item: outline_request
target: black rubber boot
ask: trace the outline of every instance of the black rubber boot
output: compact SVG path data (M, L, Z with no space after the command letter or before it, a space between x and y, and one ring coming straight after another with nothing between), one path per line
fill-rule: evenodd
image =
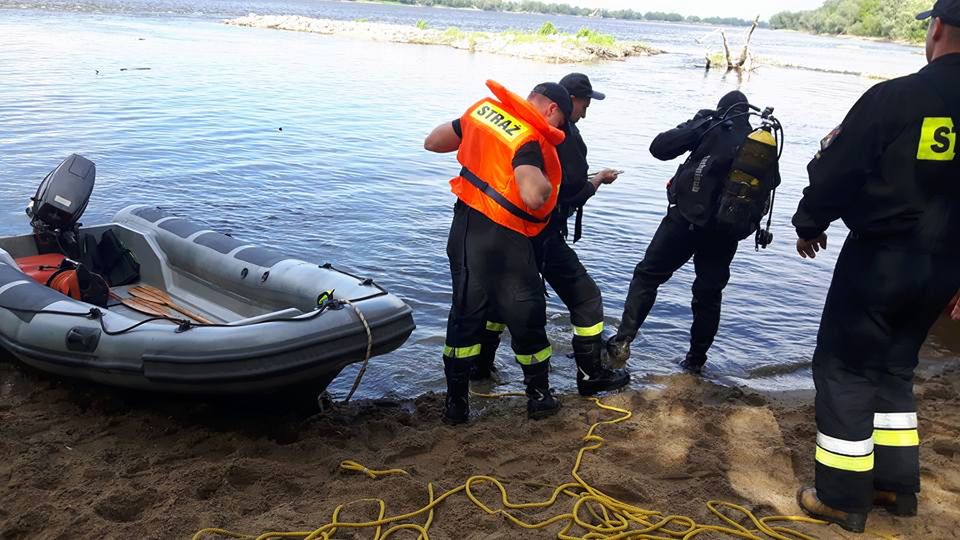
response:
M579 394L583 396L591 396L600 392L616 390L629 384L630 378L629 373L623 369L609 369L603 366L601 360L601 341L599 336L587 338L574 337L573 342L574 355L577 366L577 386Z
M479 381L491 378L494 372L496 372L495 361L497 350L500 344L500 340L501 332L497 332L486 330L481 343L481 353L477 358L471 370L469 379L472 381Z
M722 294L718 293L710 294L702 294L699 298L696 291L691 306L693 314L693 320L690 333L690 346L685 358L680 364L683 369L692 374L701 375L703 367L707 361L707 354L714 341L719 326Z
M522 365L528 400L527 406L528 418L533 419L540 419L548 417L556 413L561 407L560 401L552 392L549 387L549 359L532 365Z
M631 352L630 348L633 338L618 333L607 341L606 348L609 365L619 368L624 366L629 359Z
M444 423L455 425L466 423L469 419L469 375L475 359L460 359L445 357L443 358L447 387L447 393L443 418Z
M686 356L680 363L680 367L691 374L697 375L701 375L703 367L707 360L706 355L699 355L692 352L689 352Z
M874 491L873 505L885 509L892 515L903 517L913 517L917 515L918 508L917 497L915 493L898 493L890 491Z

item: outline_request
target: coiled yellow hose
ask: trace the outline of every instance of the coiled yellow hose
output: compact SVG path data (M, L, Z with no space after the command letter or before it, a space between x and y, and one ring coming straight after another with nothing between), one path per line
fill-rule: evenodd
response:
M362 499L338 506L334 511L330 522L311 531L269 532L254 536L213 528L204 529L193 535L193 540L201 540L205 537L222 537L250 540L268 540L282 538L296 538L304 540L330 540L339 529L374 529L374 540L385 540L399 531L414 531L418 540L429 540L429 530L434 520L434 509L448 498L461 492L478 508L488 514L502 516L515 526L529 530L543 529L555 524L564 524L556 536L559 540L689 540L708 533L747 540L815 540L817 538L775 523L789 522L826 525L826 522L802 516L770 516L759 518L743 506L716 500L707 501L707 506L723 525L700 524L686 516L668 515L634 506L607 495L593 487L580 476L579 471L585 454L603 448L605 440L595 433L601 426L619 424L633 417L630 411L602 403L598 398L589 398L601 409L620 414L617 418L593 423L582 440L585 444L578 452L571 474L574 481L557 486L550 497L542 502L518 503L510 501L504 482L491 476L471 476L463 484L435 497L433 484L428 484L429 503L418 510L400 515L386 517L386 501L379 499ZM571 510L531 524L510 511L553 507L562 496L573 500ZM341 522L338 517L346 506L373 502L379 509L376 519L364 522ZM372 479L395 474L411 476L403 469L373 470L351 460L341 462L341 468L362 473ZM499 491L502 508L492 508L477 498L473 491L480 485L489 485ZM732 511L740 513L752 524L752 529L742 525L728 514ZM474 394L478 397L498 398L525 394ZM428 514L423 524L402 523L424 514ZM895 540L890 536L867 530L870 535L887 540ZM571 534L575 528L580 535Z

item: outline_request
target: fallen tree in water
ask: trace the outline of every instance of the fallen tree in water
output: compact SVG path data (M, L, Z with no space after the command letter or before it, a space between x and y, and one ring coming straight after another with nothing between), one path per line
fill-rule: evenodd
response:
M376 41L417 44L443 45L471 51L505 55L558 63L584 62L659 54L664 52L637 41L620 41L608 35L598 33L586 28L581 29L577 34L565 34L558 32L551 23L545 23L538 31L530 32L511 30L500 32L480 32L464 31L453 27L442 30L428 28L423 21L414 26L358 21L344 21L296 16L266 16L251 14L245 17L227 20L226 24L241 26L316 33L330 35L342 35Z
M754 20L752 25L748 31L739 57L735 59L731 56L730 48L725 30L719 30L722 39L723 49L723 56L721 57L725 62L727 71L735 70L739 71L752 69L753 63L753 58L749 51L749 47L752 36L759 23L759 14ZM717 56L708 54L706 57L706 69L709 70L713 64L717 63Z
M750 73L758 71L762 68L780 68L800 70L821 73L856 76L876 80L888 80L899 76L894 73L874 72L822 67L761 56L751 56L747 65L748 69L738 70L728 70L740 76L744 72ZM706 55L707 69L712 65L720 65L724 63L725 59L723 52L718 52Z
M752 72L762 67L771 67L796 69L824 73L850 75L879 80L886 80L894 78L896 74L849 70L817 66L801 63L797 63L760 56L756 56L749 50L752 36L758 25L759 17L756 17L752 27L748 30L739 55L735 58L731 53L731 48L725 30L717 29L695 40L698 44L702 44L716 34L720 34L723 47L723 51L714 51L706 50L704 54L705 62L705 69L709 71L712 67L726 65L726 73L733 72L739 77L745 72Z

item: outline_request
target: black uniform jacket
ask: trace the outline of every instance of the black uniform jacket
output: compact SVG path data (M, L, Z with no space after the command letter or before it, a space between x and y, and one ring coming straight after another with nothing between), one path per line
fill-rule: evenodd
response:
M842 219L855 237L904 244L933 253L960 249L960 152L957 133L960 129L960 53L940 57L915 74L878 84L865 93L849 112L842 124L821 142L821 150L808 166L810 185L805 189L793 222L799 237L807 240L819 237L835 219Z
M587 179L588 172L587 147L583 140L579 130L574 123L570 123L567 137L557 148L558 155L563 169L563 180L560 188L558 204L569 209L582 207L596 191L592 184Z

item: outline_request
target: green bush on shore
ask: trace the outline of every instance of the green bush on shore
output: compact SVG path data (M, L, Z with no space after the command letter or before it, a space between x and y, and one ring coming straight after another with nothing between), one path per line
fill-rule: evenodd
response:
M933 3L929 0L827 0L822 7L814 10L797 12L781 12L772 16L770 22L771 28L798 30L821 34L843 34L864 37L874 37L916 43L923 42L926 34L927 22L914 20L916 14L929 8Z
M537 30L536 34L543 36L548 36L555 35L559 33L556 27L549 21L547 21Z
M457 40L462 39L467 36L463 31L456 27L449 27L444 30L443 34L445 38L452 40Z
M558 38L567 38L563 41L568 44L585 43L602 47L614 47L618 41L611 35L600 33L586 27L582 28L574 35L561 33L552 23L548 21L535 31L531 31L516 29L509 29L499 32L499 36L514 44L531 43L554 40ZM466 32L456 27L449 27L442 32L444 39L450 41L459 41L465 39L477 40L490 38L491 34L484 32Z
M602 46L611 46L616 43L616 39L611 35L600 33L586 27L584 27L579 29L576 35L577 38L586 40L590 44Z

